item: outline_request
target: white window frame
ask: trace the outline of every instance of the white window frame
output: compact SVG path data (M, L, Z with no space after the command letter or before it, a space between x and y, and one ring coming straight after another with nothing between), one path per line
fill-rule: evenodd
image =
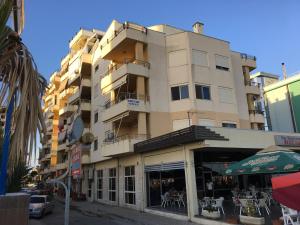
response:
M202 84L196 83L195 86L195 96L197 100L203 100L210 101L212 100L211 91L211 86L206 84ZM197 98L196 91L196 86L200 86L201 87L201 91L202 97L204 96L203 91L203 87L207 87L209 90L209 99L201 98Z
M190 97L189 89L189 85L187 84L180 84L182 85L171 86L170 90L171 94L171 101L178 101L186 99L189 99ZM176 88L174 87L178 87L179 91L179 99L175 100L173 100L172 92L172 88ZM183 87L186 86L188 91L188 97L186 98L182 98L181 88Z
M117 186L116 172L116 168L109 168L108 175L108 180L109 184L108 191L109 197L109 201L114 202L117 200L116 192ZM115 180L115 189L112 189L112 184L113 182L111 181ZM112 197L113 192L115 196L115 200L112 200L111 195ZM112 170L114 171L114 175L113 173L112 177L110 171Z
M125 203L129 205L135 205L136 203L136 196L135 179L135 166L128 166L124 167L124 193ZM133 180L133 191L129 191L128 188L128 182L129 178L132 178ZM127 200L126 195L130 195L128 194L133 194L133 203L126 202L128 201ZM126 175L126 168L129 168L130 172L130 174L128 175ZM133 170L133 174L132 172Z
M222 124L221 124L223 128L223 122L224 123L231 124L235 124L236 125L235 129L236 127L237 129L237 122L233 121L222 121ZM225 128L232 128L234 127L224 127Z
M97 170L97 182L96 186L97 184L96 189L97 191L96 196L98 200L104 199L103 198L103 169L99 169L101 170ZM101 198L99 198L99 194L101 191ZM101 188L99 188L99 185L101 181Z

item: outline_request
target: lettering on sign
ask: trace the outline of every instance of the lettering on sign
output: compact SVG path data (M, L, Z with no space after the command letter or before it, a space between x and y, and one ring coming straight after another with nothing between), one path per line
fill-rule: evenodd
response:
M275 144L281 146L287 146L300 147L300 137L292 136L276 135L274 136L275 142Z
M139 106L140 102L138 99L128 99L128 104L132 106Z

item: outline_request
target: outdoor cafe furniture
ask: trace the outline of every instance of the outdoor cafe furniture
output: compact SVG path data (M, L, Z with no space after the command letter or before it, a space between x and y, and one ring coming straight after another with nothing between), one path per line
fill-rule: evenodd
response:
M300 215L298 211L291 209L283 205L281 205L281 208L283 217L284 225L299 225L300 223L299 224L299 219Z
M221 208L222 213L225 215L225 214L223 206L224 197L221 197L217 199L213 199L213 201L212 206L218 209L219 212Z
M262 215L261 210L261 208L265 209L268 215L270 214L270 210L267 205L266 203L266 199L264 198L258 199L252 198L248 198L244 199L240 198L239 200L240 204L240 216L242 213L243 209L245 209L247 208L249 203L254 205L254 206L259 214L260 215Z

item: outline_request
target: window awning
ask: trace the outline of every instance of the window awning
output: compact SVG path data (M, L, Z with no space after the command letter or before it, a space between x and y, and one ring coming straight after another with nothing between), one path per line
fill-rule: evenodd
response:
M127 82L127 75L124 76L117 80L115 82L110 84L106 86L102 89L102 94L106 94L112 90L113 90L121 86Z
M144 167L145 172L160 171L166 171L173 170L184 169L184 161L176 161L178 162L164 163L162 164L148 165Z
M114 122L121 119L122 118L129 116L129 111L125 112L121 114L106 121L105 120L106 124L108 122Z

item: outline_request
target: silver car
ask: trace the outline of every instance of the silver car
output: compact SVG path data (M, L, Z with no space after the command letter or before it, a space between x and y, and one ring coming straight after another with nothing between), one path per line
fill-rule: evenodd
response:
M40 218L44 216L45 214L50 213L53 211L54 207L54 203L49 195L32 195L30 198L29 211L29 215L32 217L38 217Z

